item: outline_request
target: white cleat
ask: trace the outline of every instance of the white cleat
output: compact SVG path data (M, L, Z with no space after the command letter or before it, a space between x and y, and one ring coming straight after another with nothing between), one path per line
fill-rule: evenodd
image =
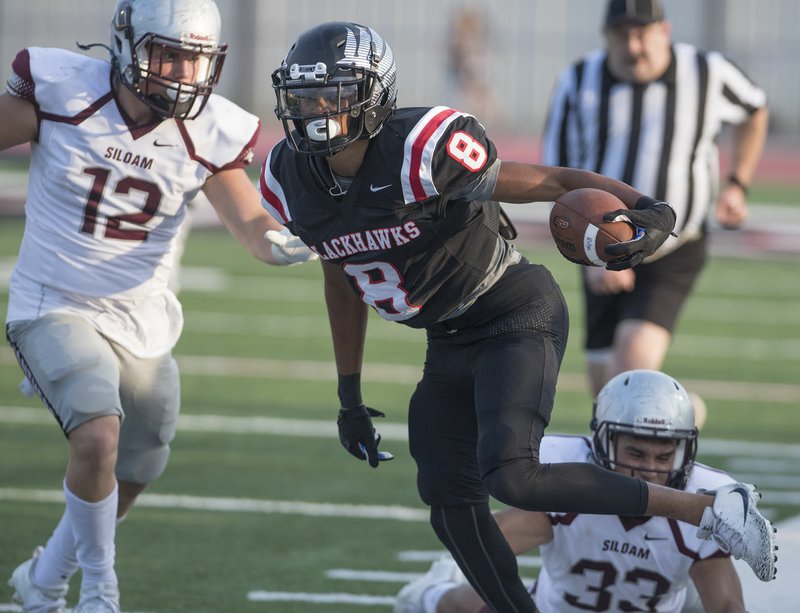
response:
M72 613L120 613L120 592L116 583L103 583L101 582L81 590L80 602L72 611Z
M697 533L698 538L705 539L712 538L722 550L747 563L759 579L766 582L774 579L776 574L777 548L775 536L776 530L769 521L756 509L760 495L756 490L755 486L742 483L733 483L714 490L715 497L712 506L705 509Z
M409 583L401 589L396 598L394 606L393 613L424 613L423 598L426 591L432 586L444 583L453 583L458 584L467 583L466 579L456 563L449 554L445 554L434 561L428 571L423 575Z
M37 559L44 549L40 546L34 550L32 558L19 565L13 572L8 585L14 589L13 600L22 605L22 610L28 613L66 613L66 602L65 598L68 591L68 584L55 588L47 589L36 585L33 581L33 574Z

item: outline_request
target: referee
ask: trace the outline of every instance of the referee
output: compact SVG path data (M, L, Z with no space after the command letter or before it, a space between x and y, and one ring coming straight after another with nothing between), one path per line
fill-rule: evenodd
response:
M594 396L612 376L632 368L661 369L679 312L705 264L707 253L707 219L714 204L717 222L724 228L738 228L746 218L746 192L763 149L768 121L765 93L722 53L702 51L686 43L671 43L671 30L659 0L609 0L603 31L607 47L587 55L561 73L552 98L543 144L543 164L584 168L627 182L639 190L670 203L677 214L676 237L668 239L657 252L635 269L617 272L591 267L583 269L586 322L585 346L588 372ZM724 123L734 124L730 174L720 182L717 139ZM704 416L703 401L693 394L700 426Z

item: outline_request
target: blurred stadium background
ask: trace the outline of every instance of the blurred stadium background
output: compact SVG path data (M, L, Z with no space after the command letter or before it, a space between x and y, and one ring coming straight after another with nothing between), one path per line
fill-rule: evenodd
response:
M445 103L459 105L444 59L454 18L463 10L472 9L484 18L487 77L499 105L485 120L490 133L512 133L529 138L540 134L552 84L559 70L586 51L602 44L600 30L605 0L439 0L435 2L428 0L219 0L223 21L223 39L230 43L230 54L218 91L259 115L269 129L276 127L271 119L274 100L269 78L293 40L303 30L322 21L344 19L371 25L392 44L399 68L400 104L406 106ZM672 24L675 38L730 54L769 94L772 116L772 137L796 145L800 139L800 59L799 48L800 3L793 0L664 0L665 11ZM33 45L75 48L75 42L108 42L107 28L115 2L111 0L1 0L0 5L0 73L6 75L15 53L23 47ZM103 56L102 48L92 52Z
M335 380L318 267L264 268L223 232L204 228L190 235L181 284L187 328L175 352L182 369L183 403L181 423L170 466L118 533L119 566L125 611L215 613L229 610L280 613L387 611L401 583L424 571L439 548L415 491L413 462L406 449L405 409L419 372L424 348L421 333L374 321L368 337L365 396L389 416L379 427L396 460L373 472L341 451L335 433ZM781 524L780 574L777 583L758 584L746 568L742 573L751 612L796 612L794 580L800 575L800 469L800 240L800 78L800 4L794 0L663 0L676 39L729 53L769 94L772 117L769 144L751 193L752 219L741 233L714 232L714 257L688 305L665 369L703 394L710 409L699 458L761 486L765 512ZM374 26L390 43L398 59L401 105L451 104L472 112L459 97L447 69L446 52L454 15L469 7L485 18L487 81L496 103L484 120L504 156L534 161L548 98L558 70L598 44L605 0L437 0L218 0L230 51L219 91L261 116L264 130L260 153L280 136L268 77L298 33L320 21L345 18ZM16 611L4 582L15 565L46 538L60 514L64 439L38 401L18 394L19 370L8 347L0 344L0 611ZM74 42L106 42L113 0L0 0L0 78L7 78L15 52L29 45L75 48ZM524 253L552 269L568 298L573 324L551 431L581 433L587 430L589 411L580 345L582 335L577 270L558 255L541 223L547 207L516 207ZM27 149L19 148L0 157L0 315L5 313L8 280L21 235ZM537 558L524 559L522 574L535 575Z

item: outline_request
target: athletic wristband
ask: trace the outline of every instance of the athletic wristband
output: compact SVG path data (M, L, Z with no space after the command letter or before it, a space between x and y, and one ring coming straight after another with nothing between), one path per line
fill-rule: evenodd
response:
M749 194L748 193L749 186L739 179L736 174L733 173L728 176L727 180L730 185L734 185L740 188L745 195Z
M638 210L642 210L649 209L658 204L668 204L663 201L647 196L642 196L637 200L635 204L634 209Z
M362 398L360 386L360 373L345 375L338 374L338 394L342 408L355 408L364 404Z

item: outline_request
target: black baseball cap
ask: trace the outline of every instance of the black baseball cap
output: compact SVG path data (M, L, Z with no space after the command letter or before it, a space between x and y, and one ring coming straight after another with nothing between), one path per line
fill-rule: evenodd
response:
M660 0L610 0L608 4L605 21L605 27L612 27L624 23L628 23L640 25L644 25L664 20L664 13Z

